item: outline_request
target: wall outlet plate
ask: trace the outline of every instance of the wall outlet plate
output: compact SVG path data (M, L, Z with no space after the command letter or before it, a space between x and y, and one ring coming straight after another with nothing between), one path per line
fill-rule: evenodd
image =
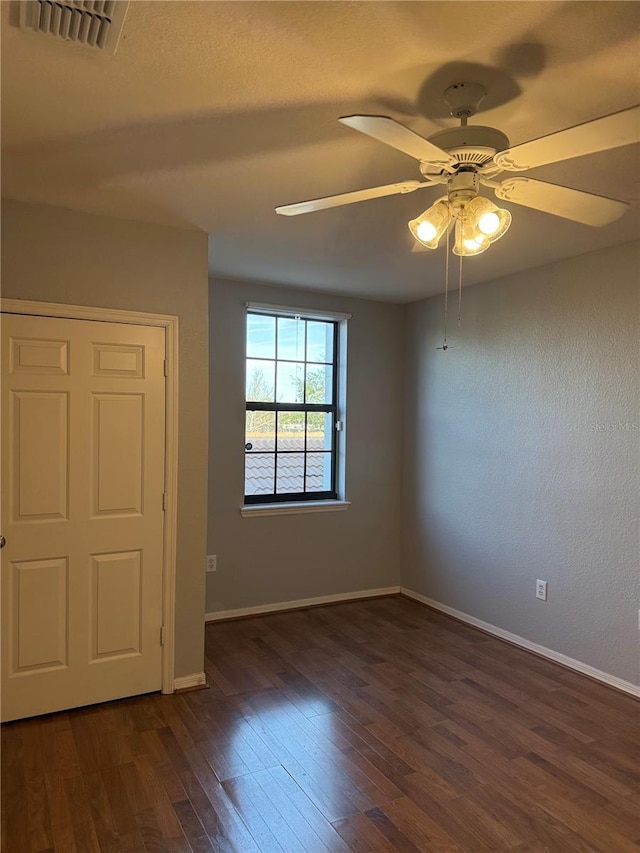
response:
M217 572L217 559L216 555L207 555L207 565L206 569L207 573L212 572Z
M536 579L536 598L541 599L539 600L547 601L547 594L548 584L545 580Z

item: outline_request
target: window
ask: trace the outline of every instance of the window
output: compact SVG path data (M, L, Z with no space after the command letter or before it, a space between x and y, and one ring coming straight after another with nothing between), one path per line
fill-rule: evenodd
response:
M247 306L246 364L245 491L245 505L254 504L338 500L338 438L340 434L339 391L341 324L346 319L344 315L317 315L285 309Z

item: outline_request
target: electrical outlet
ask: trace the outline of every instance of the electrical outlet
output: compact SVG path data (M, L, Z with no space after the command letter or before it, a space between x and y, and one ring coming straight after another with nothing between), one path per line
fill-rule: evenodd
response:
M538 579L536 581L536 598L547 601L547 594L548 582Z
M207 573L212 572L217 572L217 559L216 555L207 555L207 567L206 569Z

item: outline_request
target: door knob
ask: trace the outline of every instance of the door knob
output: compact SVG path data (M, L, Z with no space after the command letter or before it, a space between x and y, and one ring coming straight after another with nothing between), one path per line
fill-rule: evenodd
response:
M0 535L0 549L4 547L6 543L6 540L4 536Z

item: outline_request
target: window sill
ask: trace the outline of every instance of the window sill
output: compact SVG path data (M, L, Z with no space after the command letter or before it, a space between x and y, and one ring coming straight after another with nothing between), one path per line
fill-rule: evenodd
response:
M277 515L284 515L341 511L347 510L351 504L351 501L338 500L328 500L324 501L317 501L282 503L273 503L244 505L240 509L242 517L251 517Z

